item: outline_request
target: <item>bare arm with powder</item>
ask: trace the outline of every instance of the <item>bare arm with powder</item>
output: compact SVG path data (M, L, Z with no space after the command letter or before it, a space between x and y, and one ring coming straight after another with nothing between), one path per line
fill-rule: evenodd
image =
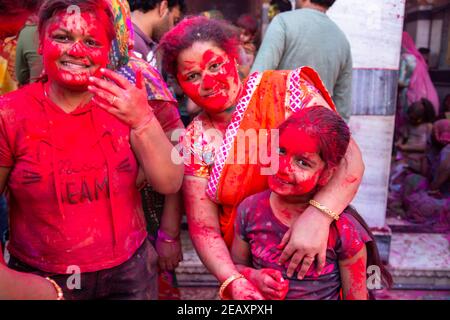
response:
M23 273L15 271L7 267L3 259L3 255L0 255L0 300L7 299L17 299L21 300L28 299L50 299L54 300L57 296L55 289L49 281L42 277L31 274ZM12 168L0 167L0 194L3 193L7 183L8 177ZM1 245L0 248L0 253L1 252Z
M283 239L279 247L284 249L280 258L280 263L284 263L290 259L287 275L291 277L300 264L301 266L298 275L298 279L302 279L313 262L316 261L316 271L320 274L325 264L327 243L329 234L329 227L333 219L320 211L314 207L309 206L300 217L296 220ZM344 158L330 182L319 191L314 197L316 201L339 214L344 210L354 197L362 180L364 169L364 165L361 152L355 141L351 138L350 143Z
M201 260L211 273L222 283L231 276L238 273L238 271L232 260L228 249L221 234L219 222L219 209L217 205L209 199L205 193L207 183L207 179L190 176L185 176L182 189L183 191L186 212L188 220L189 232L194 246ZM237 279L230 284L227 291L234 299L241 300L248 300L261 299L262 297L253 285L247 279Z
M160 223L160 229L175 240L174 242L166 242L161 239L157 238L155 246L159 257L158 261L159 265L162 270L174 270L182 259L182 252L180 236L180 228L183 209L182 204L181 192L165 196L163 212Z
M356 255L351 258L344 260L339 260L339 267L341 276L343 296L344 300L368 300L368 293L366 281L366 277L367 251L365 245Z

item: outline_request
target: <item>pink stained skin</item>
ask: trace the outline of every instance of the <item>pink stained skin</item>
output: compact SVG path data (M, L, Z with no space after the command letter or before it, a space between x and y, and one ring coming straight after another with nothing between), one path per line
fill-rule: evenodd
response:
M349 259L341 261L339 263L341 271L343 284L343 298L346 300L366 300L368 296L367 288L366 283L366 264L367 258L366 249L364 248L353 257Z
M204 109L207 113L221 113L234 105L239 96L241 85L236 65L232 59L220 48L210 42L196 42L189 48L184 50L179 54L178 61L178 69L177 78L182 89L195 103Z
M250 268L246 268L240 272L254 284L264 297L265 299L270 300L283 300L285 299L289 289L289 280L283 278L282 273L278 270L273 269L269 268L257 269Z
M47 23L45 33L41 40L39 51L43 56L44 67L50 83L55 83L62 87L77 91L85 91L89 83L89 76L98 74L100 68L106 67L109 58L110 40L104 26L106 22L102 20L102 15L84 12L79 17L80 19L75 20L73 15L70 15L65 12L60 12Z
M315 191L317 185L322 185L326 182L321 179L326 168L325 164L318 154L318 141L304 132L304 130L291 126L287 126L280 136L279 149L279 171L268 179L269 186L272 191L286 199L297 200L306 199Z

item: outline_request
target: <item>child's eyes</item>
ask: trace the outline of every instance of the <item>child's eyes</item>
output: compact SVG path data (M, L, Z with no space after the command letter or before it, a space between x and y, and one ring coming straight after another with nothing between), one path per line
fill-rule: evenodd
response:
M298 159L295 161L298 166L305 167L311 167L311 166L308 162L303 159Z

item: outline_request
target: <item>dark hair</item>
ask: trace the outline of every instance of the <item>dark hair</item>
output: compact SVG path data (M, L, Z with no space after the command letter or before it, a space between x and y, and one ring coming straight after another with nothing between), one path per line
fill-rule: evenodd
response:
M0 41L7 37L16 36L20 31L30 17L33 16L39 7L41 1L35 0L27 1L29 0L0 0L0 20L9 22L6 24L0 23L3 25L0 28Z
M335 0L311 0L311 3L314 3L326 8L329 8L334 4Z
M158 49L162 51L162 65L164 70L169 74L176 75L177 69L177 63L178 55L185 49L189 48L196 42L212 42L227 53L232 58L238 58L238 46L239 44L235 28L225 21L215 19L211 19L201 16L185 18L171 30L164 35L160 41Z
M66 11L70 6L78 6L82 12L92 12L97 13L101 12L105 14L108 19L110 23L105 26L107 33L111 40L115 38L114 18L113 14L109 6L105 1L101 0L47 0L41 7L39 12L39 16L38 29L40 37L42 37L45 31L45 27L48 21L54 16L58 13L62 11Z
M278 12L283 12L292 10L292 3L288 0L271 0L270 3L271 6L275 7Z
M280 134L288 126L293 125L298 128L302 128L309 136L317 138L319 146L319 154L322 159L329 168L336 167L343 158L347 150L350 140L350 129L343 119L335 112L323 106L314 106L307 108L305 108L294 114L279 126Z
M0 14L3 15L11 15L17 12L21 12L22 10L26 10L30 12L31 12L37 9L40 5L43 0L4 0L0 2Z
M156 8L157 5L163 1L164 0L128 0L129 5L131 11L139 10L145 13ZM168 5L169 9L171 9L176 6L179 6L181 12L184 12L186 8L184 0L168 0Z
M430 49L429 48L421 47L417 50L422 54L426 54L430 53Z
M18 16L34 14L39 8L44 0L2 0L0 3L0 16L5 17L11 17L18 18Z
M258 23L257 21L252 15L248 14L244 14L240 16L236 22L236 25L241 28L248 30L251 34L255 34L258 30Z
M433 105L428 99L424 98L421 99L411 104L407 111L407 115L410 116L410 115L414 115L422 119L423 123L431 123L435 121L436 116L435 111Z

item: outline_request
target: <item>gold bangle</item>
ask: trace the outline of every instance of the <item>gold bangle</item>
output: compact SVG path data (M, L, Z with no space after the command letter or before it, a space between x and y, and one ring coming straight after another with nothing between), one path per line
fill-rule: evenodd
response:
M224 293L224 292L230 283L236 280L244 277L242 274L238 273L232 275L225 280L220 287L219 292L219 296L221 300L225 300Z
M64 300L64 297L63 292L61 288L55 281L48 277L44 278L49 281L52 284L56 291L57 295L56 301L57 300Z
M325 206L316 201L312 199L309 202L309 204L313 206L330 217L337 221L338 219L339 221L339 215Z

